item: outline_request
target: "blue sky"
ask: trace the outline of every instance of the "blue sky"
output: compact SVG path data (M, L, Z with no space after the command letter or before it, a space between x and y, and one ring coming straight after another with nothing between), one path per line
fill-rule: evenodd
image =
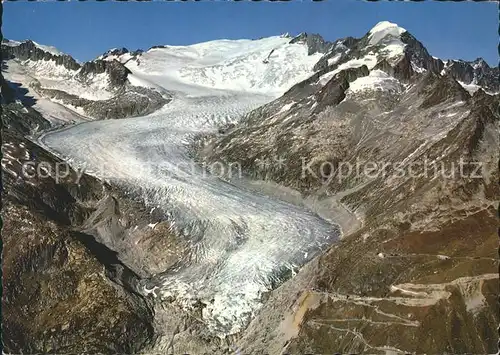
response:
M405 28L424 44L431 54L444 59L455 58L471 60L481 56L491 65L498 65L498 5L494 3L475 3L468 1L460 3L427 1L423 2L368 2L349 0L333 0L322 2L301 1L287 2L233 2L204 0L200 2L37 2L4 2L3 31L4 37L17 40L30 39L43 44L52 45L82 61L92 59L113 47L126 47L130 49L147 49L152 46L161 44L182 45L223 38L233 39L244 38L256 38L284 33L297 34L301 32L320 33L325 39L332 40L347 36L360 37L381 20L395 22Z

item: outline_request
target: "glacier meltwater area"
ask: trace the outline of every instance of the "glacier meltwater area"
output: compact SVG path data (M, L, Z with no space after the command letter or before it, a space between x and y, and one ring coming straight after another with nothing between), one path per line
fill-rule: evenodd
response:
M322 219L312 212L274 198L235 186L206 172L202 167L194 164L189 154L189 143L196 134L214 132L220 124L236 120L244 114L276 97L276 93L249 91L195 85L170 73L162 75L147 69L144 59L140 65L129 65L135 78L170 91L174 99L158 111L147 116L116 120L90 121L47 133L40 137L40 143L74 165L84 165L88 173L141 193L148 207L159 207L168 213L168 221L176 226L178 233L192 244L192 256L181 265L143 280L139 291L145 294L153 294L159 303L174 300L188 309L196 302L204 303L203 318L210 330L221 336L238 332L244 328L262 304L262 296L339 238L339 227ZM291 47L281 39L274 39L275 43L264 43L261 53L255 48L252 55L260 62L270 47L283 47L289 52L303 58L302 66L309 71L316 60L307 57L306 48L298 45ZM191 65L199 75L201 64ZM231 52L231 61L235 62L236 53ZM277 72L276 77L285 76ZM160 61L157 55L155 65Z

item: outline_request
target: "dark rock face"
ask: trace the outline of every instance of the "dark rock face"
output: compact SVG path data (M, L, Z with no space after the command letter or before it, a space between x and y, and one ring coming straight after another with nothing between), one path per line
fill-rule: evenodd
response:
M350 68L340 71L337 75L345 78L348 82L352 82L361 77L363 77L369 75L369 70L367 66L365 65L361 65L363 66L352 68Z
M116 48L112 50L110 50L104 53L103 56L113 55L115 56L119 56L130 52L129 51L127 48L123 47L121 48Z
M427 76L424 80L428 83L423 92L425 98L421 105L422 108L427 108L449 100L462 101L466 101L469 99L469 95L461 85L450 75L445 75L444 77L440 78L431 72Z
M4 110L2 113L2 119L3 129L7 131L13 131L18 132L23 135L28 135L36 131L41 131L50 128L50 123L45 119L36 111L28 107L24 107L18 103L11 103L9 107L16 107L16 109ZM20 111L24 108L26 112Z
M386 59L384 59L376 64L373 69L375 70L379 70L383 71L389 75L394 77L404 82L408 81L413 76L414 72L412 68L411 63L408 59L406 54L402 60L401 60L395 65L390 64Z
M69 56L65 55L60 56L49 53L39 48L32 41L26 41L16 46L2 45L2 50L6 50L9 59L16 58L22 60L54 60L57 64L75 72L74 78L80 85L86 85L91 82L95 75L106 73L109 81L109 88L115 92L115 96L106 100L92 100L84 99L60 90L47 88L42 88L36 79L30 85L40 94L49 98L62 100L64 104L69 104L83 109L87 115L98 119L121 118L148 114L158 109L170 101L169 95L160 93L149 88L130 86L127 78L130 71L123 64L115 60L96 60L87 62L81 65ZM5 91L8 97L9 87L5 82ZM122 48L115 53L121 53L128 50ZM20 124L13 121L8 121L12 124Z
M408 32L401 33L401 41L406 44L405 51L405 58L416 65L416 66L430 71L436 73L440 73L444 66L443 62L439 59L433 58L428 52L421 42L420 42Z
M337 106L346 96L346 91L349 87L349 83L361 77L368 75L369 71L365 64L363 66L356 68L351 68L342 71L337 74L316 93L315 98L318 103L313 112L314 113L319 113L329 106Z
M57 179L52 170L45 177L33 173L44 164L53 167L61 161L23 136L32 133L34 127L40 127L44 121L36 111L27 109L18 103L2 104L3 142L2 174L3 182L2 198L3 216L3 296L2 300L3 322L3 343L7 353L137 353L153 340L153 313L150 303L134 291L139 277L119 260L114 252L98 242L92 236L77 231L79 226L93 213L96 202L103 198L107 187L95 179L84 175L78 180L78 173L70 169L70 174L63 179ZM23 172L23 167L26 162L32 163L34 167Z
M409 32L405 32L401 35L401 39L406 45L405 52L410 61L419 67L440 75L444 68L446 73L450 73L455 79L466 84L474 83L496 92L500 90L498 82L499 74L498 68L490 68L486 62L481 57L472 62L460 60L449 60L446 64L441 60L431 56L421 42L417 41Z
M55 55L51 53L45 51L36 46L32 41L28 40L28 41L23 42L17 46L11 46L3 44L1 47L2 51L2 55L4 59L9 59L14 57L23 60L31 60L35 61L40 60L53 60L56 64L64 66L67 70L77 70L80 68L80 64L74 60L71 56L67 55Z
M324 40L319 34L312 34L302 33L290 40L289 44L298 43L305 43L308 48L308 55L311 55L315 53L325 53L332 47L332 43Z
M3 340L6 352L13 353L136 353L149 342L153 334L151 309L142 298L110 280L98 258L89 251L82 243L63 227L49 220L26 207L4 198L3 241L3 275L4 289L2 301L3 319Z
M143 50L139 49L138 49L134 51L130 51L126 48L122 47L124 48L116 48L112 50L110 50L102 54L103 55L99 58L106 59L107 57L114 56L121 56L128 53L130 54L131 58L134 58L138 56L144 52Z
M477 84L484 87L489 88L495 91L498 91L500 86L499 82L500 80L500 72L498 67L493 68L489 67L487 63L480 57L470 64L474 67L474 73Z
M87 62L81 65L68 55L57 55L47 52L36 46L33 42L28 40L16 46L10 46L2 43L2 51L5 59L9 59L16 58L20 60L46 61L53 60L57 65L61 65L69 70L78 71L77 78L85 82L90 75L100 74L105 72L109 73L111 85L115 87L119 87L125 84L129 70L122 64L116 61L109 61L97 60Z
M340 39L333 42L330 48L322 58L317 62L313 68L314 71L317 71L325 69L328 67L328 60L334 57L341 56L337 63L342 63L347 56L348 52L355 48L359 40L352 37L345 37L347 38Z
M124 85L127 80L127 75L131 72L124 65L115 60L111 61L96 60L94 61L84 63L81 69L78 73L78 78L84 81L92 74L100 74L105 72L109 73L110 83L113 87L120 87Z
M150 48L151 49L160 49L167 48L167 46L165 45L155 45Z
M473 83L484 87L495 92L499 91L499 73L498 68L490 68L486 62L481 57L472 62L460 60L451 60L446 63L438 59L431 56L421 42L417 41L410 33L406 32L401 35L402 42L406 44L405 52L409 60L417 66L427 70L436 74L441 74L444 68L445 73L449 73L457 80L467 84Z
M376 45L370 45L370 33L366 33L362 38L358 39L351 37L349 37L335 41L330 51L323 56L313 69L316 70L326 70L326 72L334 70L342 64L355 59L359 59L370 53L375 53L380 54L380 52L384 50L386 45L385 40L389 41L393 39L384 39ZM405 74L401 73L401 77L408 76L409 70L401 68L398 70L406 72ZM328 60L335 59L331 65L328 65ZM384 61L384 57L382 55L378 62ZM403 62L402 66L407 66L409 65ZM385 67L385 71L389 69L389 67ZM409 61L410 57L405 60Z
M324 68L315 73L310 77L296 84L289 89L284 95L284 96L292 98L296 101L304 98L316 92L320 85L315 85L321 76L329 71L328 68Z
M447 66L447 70L452 76L465 83L468 84L472 83L474 76L474 70L470 64L464 61L451 61L451 63Z
M412 66L411 58L406 54L405 54L403 58L394 66L393 75L396 78L404 82L406 82L410 80L410 79L415 73Z
M492 68L481 58L479 58L472 62L469 62L461 60L449 60L444 67L444 72L452 75L455 79L464 83L465 84L474 84L482 87L489 91L496 92L500 91L500 85L499 78L500 72L498 67Z
M36 61L45 60L43 61L53 60L57 65L61 65L69 70L78 71L77 77L83 81L93 74L100 74L106 72L110 75L111 84L116 87L124 85L126 81L129 70L123 65L116 61L109 61L97 60L87 62L81 65L68 55L55 55L45 51L35 45L32 41L28 40L16 46L2 45L2 51L6 59L16 58L20 60L31 60ZM124 48L121 50L115 50L116 54L123 54L122 51L129 52Z
M36 90L43 95L49 98L61 100L63 103L82 108L87 115L99 119L117 119L145 115L155 111L170 101L170 98L166 98L156 91L147 88L130 86L123 90L118 94L110 99L102 100L91 100L78 97L59 90L37 87Z

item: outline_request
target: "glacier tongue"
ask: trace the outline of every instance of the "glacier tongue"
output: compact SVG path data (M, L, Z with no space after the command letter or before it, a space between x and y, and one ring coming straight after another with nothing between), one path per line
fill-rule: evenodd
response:
M204 303L203 317L209 329L220 336L235 333L243 329L261 304L262 295L337 239L340 233L338 227L328 223L312 213L290 204L230 184L206 173L191 161L186 144L195 134L216 131L218 124L237 119L243 114L275 98L279 92L311 72L314 61L303 44L289 45L287 39L277 37L256 41L223 41L223 54L216 58L216 47L213 42L186 50L155 49L140 57L139 62L127 63L136 79L160 86L174 92L174 100L154 114L122 120L93 121L46 134L40 138L40 142L56 153L76 164L83 164L97 176L118 183L143 194L145 201L153 207L161 206L182 236L192 244L191 255L173 270L168 270L144 281L141 292L155 295L159 300L172 299L188 309L198 301ZM293 65L284 63L282 56L279 64L262 70L256 66L270 49L275 49L277 56L294 53ZM172 55L195 58L191 61L164 61ZM240 75L244 76L234 86L230 83Z

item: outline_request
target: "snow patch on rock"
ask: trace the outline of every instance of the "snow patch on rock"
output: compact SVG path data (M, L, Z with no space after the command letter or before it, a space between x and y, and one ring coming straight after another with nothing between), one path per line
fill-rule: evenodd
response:
M401 40L401 36L406 30L396 24L386 21L382 21L370 30L369 35L369 45L384 45L380 52L383 56L389 60L394 59L400 58L404 54L405 44Z
M396 79L384 72L380 70L372 70L368 76L361 77L352 82L349 87L348 92L353 93L359 92L367 90L373 90L390 91L399 92L402 87L401 83Z
M459 81L458 81L461 86L472 95L482 87L476 84L470 83L472 84L467 84L463 82Z

